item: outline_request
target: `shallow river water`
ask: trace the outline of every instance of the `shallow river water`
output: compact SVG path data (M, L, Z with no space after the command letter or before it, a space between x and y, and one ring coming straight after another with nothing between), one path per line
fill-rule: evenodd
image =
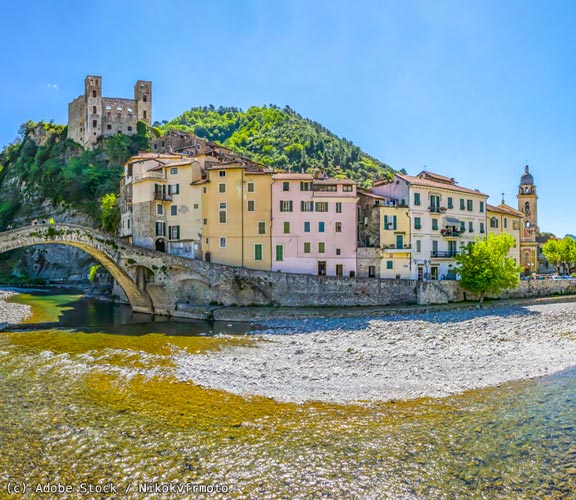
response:
M249 345L258 340L246 335L247 326L196 322L152 321L145 316L134 316L124 307L87 300L70 293L37 293L20 294L11 300L32 305L34 314L28 324L0 333L0 498L248 498L493 499L576 498L576 370L570 370L551 377L465 393L456 397L355 406L310 403L302 405L279 403L263 397L243 398L176 380L174 357L182 350L198 355L231 344ZM208 488L212 493L193 493L199 487Z

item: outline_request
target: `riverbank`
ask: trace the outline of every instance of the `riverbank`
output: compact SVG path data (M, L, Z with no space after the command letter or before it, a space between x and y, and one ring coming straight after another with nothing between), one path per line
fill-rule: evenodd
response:
M8 302L5 300L17 294L16 292L0 290L0 331L12 324L17 324L22 322L31 316L31 307L27 305L19 304Z
M424 397L443 397L473 389L498 385L506 382L548 375L576 365L576 302L544 302L530 305L509 305L494 308L437 310L426 313L392 315L384 317L275 320L262 323L259 331L255 333L259 340L253 347L233 347L202 355L177 354L176 359L178 377L182 380L244 396L259 395L290 402L321 401L336 403L354 403L412 399Z

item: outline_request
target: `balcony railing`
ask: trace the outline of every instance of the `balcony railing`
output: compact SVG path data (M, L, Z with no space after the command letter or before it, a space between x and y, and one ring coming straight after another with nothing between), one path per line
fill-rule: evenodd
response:
M446 211L446 207L435 206L435 205L429 207L429 211L433 213L441 213Z
M431 251L430 256L432 258L451 258L459 254L458 253L457 251Z
M441 232L442 236L449 238L450 237L461 237L464 231L460 229L442 229Z
M133 178L135 182L145 179L153 179L162 180L163 178L163 173L160 171L148 171L143 173L135 174Z
M402 246L399 246L395 244L386 244L382 246L382 250L400 250L411 249L411 244L406 244Z
M155 192L154 197L155 200L164 201L172 201L172 195L170 194L163 193L159 192Z

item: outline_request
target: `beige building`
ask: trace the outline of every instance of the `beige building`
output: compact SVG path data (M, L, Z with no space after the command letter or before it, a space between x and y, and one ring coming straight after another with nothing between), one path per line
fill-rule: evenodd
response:
M135 245L192 258L201 258L202 254L201 242L202 226L201 191L195 183L202 179L201 164L197 159L180 155L160 155L147 153L131 158L126 164L120 195L121 214L120 235Z
M488 234L498 234L505 233L511 235L517 244L509 250L508 256L514 259L517 264L521 262L520 253L520 246L523 222L523 213L509 206L503 202L497 206L487 205L487 222Z
M271 251L271 190L273 169L247 161L237 160L211 164L206 169L206 177L198 183L202 191L202 243L205 261L262 270L270 270L272 260Z

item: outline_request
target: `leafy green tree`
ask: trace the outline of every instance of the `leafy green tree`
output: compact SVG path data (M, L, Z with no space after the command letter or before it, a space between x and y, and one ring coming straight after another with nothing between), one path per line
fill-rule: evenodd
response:
M489 235L485 238L478 239L473 243L468 244L460 255L454 256L457 263L455 270L460 276L460 286L465 289L478 295L480 306L487 294L497 294L507 289L515 287L519 282L519 275L522 269L514 260L507 256L508 251L515 245L515 240L511 235L503 233L498 235Z
M97 277L97 273L101 266L98 264L90 267L88 278L91 283L95 283Z
M106 138L106 152L110 161L113 165L122 166L130 156L130 138L122 134L117 134Z
M549 239L542 247L542 252L549 263L554 266L557 273L561 265L564 261L563 253L562 248L562 240L556 239Z
M101 226L104 231L109 233L116 234L118 230L121 218L119 205L118 204L116 194L112 193L109 193L103 196L101 204Z

